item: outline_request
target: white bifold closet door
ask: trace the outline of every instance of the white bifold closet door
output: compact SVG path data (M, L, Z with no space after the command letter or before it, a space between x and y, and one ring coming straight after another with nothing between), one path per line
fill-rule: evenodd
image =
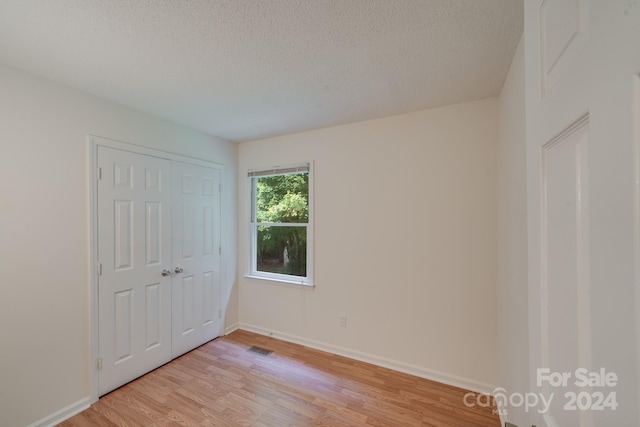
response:
M219 335L221 325L220 286L220 170L101 146L98 150L98 165L101 171L98 183L98 253L101 270L98 280L99 357L101 362L99 374L99 395L104 394L150 371Z
M218 336L221 324L221 312L220 297L221 293L220 258L221 247L220 234L220 170L173 161L172 248L173 259L172 300L173 309L172 328L172 354L174 358Z

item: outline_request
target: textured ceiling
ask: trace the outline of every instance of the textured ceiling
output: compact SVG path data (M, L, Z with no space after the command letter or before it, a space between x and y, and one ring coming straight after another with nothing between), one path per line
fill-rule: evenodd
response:
M523 0L0 0L0 62L96 95L232 140L240 141L363 120L483 98L498 95L523 28Z

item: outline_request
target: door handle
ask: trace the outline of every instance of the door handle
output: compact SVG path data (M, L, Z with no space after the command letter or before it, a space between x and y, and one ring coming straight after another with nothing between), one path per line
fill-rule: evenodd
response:
M174 271L177 275L178 274L183 272L183 269L177 266Z
M165 277L170 275L172 273L169 270L165 269L163 269L161 273L163 277L164 275Z

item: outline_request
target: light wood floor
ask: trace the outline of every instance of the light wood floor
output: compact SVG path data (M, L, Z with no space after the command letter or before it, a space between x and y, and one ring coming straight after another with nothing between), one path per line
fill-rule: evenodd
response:
M499 427L499 421L490 408L466 408L462 398L467 391L372 365L244 331L236 331L210 342L103 397L90 408L62 423L62 427L127 426L383 426ZM266 356L247 351L253 345L273 350L272 354Z

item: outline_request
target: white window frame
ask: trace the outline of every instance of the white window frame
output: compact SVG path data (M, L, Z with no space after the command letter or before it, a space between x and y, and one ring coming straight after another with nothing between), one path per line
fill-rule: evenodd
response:
M305 286L314 286L313 281L313 238L314 234L313 229L314 212L313 205L314 198L313 191L313 171L312 162L284 166L277 166L266 168L249 170L247 175L249 182L250 204L250 237L249 272L248 277ZM255 178L279 175L292 174L304 171L304 169L308 169L308 203L309 215L307 223L281 223L257 222L257 214L256 210L257 198ZM307 227L307 246L306 269L306 277L283 274L260 271L257 268L257 231L259 226Z

